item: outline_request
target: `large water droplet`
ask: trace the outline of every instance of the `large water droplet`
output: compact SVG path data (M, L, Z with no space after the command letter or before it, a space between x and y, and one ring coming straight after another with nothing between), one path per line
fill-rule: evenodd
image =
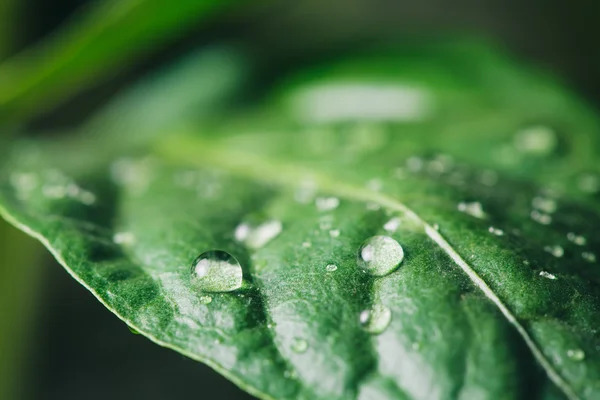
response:
M247 247L255 249L261 248L281 233L282 229L282 223L278 220L268 220L261 223L246 222L242 223L237 226L234 234L237 241L244 243Z
M292 350L297 353L304 353L308 348L308 344L306 340L299 338L294 338L291 346Z
M365 310L360 313L359 317L359 321L363 329L368 332L372 334L381 334L388 327L391 320L391 310L387 307L383 305L378 304L373 306L370 310Z
M395 240L386 236L373 236L365 241L358 250L358 264L361 269L370 274L376 276L385 276L396 270L404 258L404 251L400 244Z
M227 292L239 289L242 285L242 269L237 259L227 252L218 250L204 252L193 261L191 272L193 281L198 288L204 291L211 292Z

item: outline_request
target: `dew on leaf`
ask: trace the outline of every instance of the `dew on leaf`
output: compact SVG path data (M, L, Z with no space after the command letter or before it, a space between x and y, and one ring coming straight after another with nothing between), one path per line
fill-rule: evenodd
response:
M302 204L307 204L313 201L315 197L318 188L316 182L312 179L303 179L294 193L294 199L298 202Z
M401 224L401 219L397 217L393 217L389 221L385 223L383 227L386 231L391 233L397 231L397 230Z
M130 246L134 244L136 239L135 238L134 234L130 232L116 232L113 236L113 243L126 246Z
M227 292L239 289L242 285L242 269L237 259L227 252L219 250L211 250L203 253L194 260L191 270L192 280L200 290L210 292Z
M569 232L567 235L568 240L579 246L583 246L587 243L587 239L584 236L578 235L572 232Z
M261 248L280 234L282 230L282 224L280 220L271 219L260 223L244 222L237 226L234 233L235 239L250 248L255 249Z
M407 159L406 164L407 167L410 171L415 172L421 171L423 169L424 163L423 159L419 157L414 156Z
M336 271L338 267L334 264L328 264L326 267L326 271L331 272L332 272Z
M557 245L553 245L555 246L545 246L543 250L549 253L555 257L558 258L562 257L564 254L564 250L561 246Z
M309 241L305 241L302 243L302 247L306 248L310 248L312 245L313 244Z
M212 298L211 296L207 296L203 295L204 296L200 296L199 300L201 304L208 304L212 302Z
M319 211L329 211L335 209L339 206L340 202L338 198L336 197L318 197L315 202L316 206Z
M586 261L592 263L596 262L597 259L595 254L590 252L583 252L582 254L582 258Z
M552 216L548 214L546 214L537 210L533 210L530 214L531 219L543 225L548 225L552 223Z
M600 192L600 178L595 174L587 173L580 176L577 180L577 186L582 192L590 194L594 194Z
M479 180L483 185L491 187L495 185L498 181L498 175L495 171L489 170L483 170L479 176Z
M504 235L504 231L500 229L496 228L492 226L493 227L489 227L488 230L489 232L497 236L502 236Z
M364 271L374 276L384 276L390 274L398 268L404 257L404 252L402 246L395 240L387 236L374 236L364 241L360 247L358 253L358 266Z
M557 208L557 202L553 199L539 196L532 198L532 205L534 208L547 214L551 214L555 212Z
M340 235L340 230L336 229L334 229L329 231L330 236L336 238L334 237L339 237Z
M479 219L483 219L486 218L486 214L483 210L482 206L480 202L462 202L457 205L458 210Z
M11 173L9 179L12 186L19 192L29 192L35 189L39 184L37 175L33 173L17 172Z
M547 279L554 280L558 279L557 278L556 276L550 273L545 271L542 271L538 274L541 276Z
M580 361L584 360L585 356L585 354L583 350L579 349L571 349L567 350L567 357L574 361Z
M371 179L371 180L367 182L366 186L369 190L376 191L381 191L383 187L383 182L379 179Z
M304 353L308 349L308 345L307 341L301 338L294 338L291 346L292 350L296 353Z
M362 328L367 332L373 334L379 334L383 333L390 323L392 315L391 310L387 307L380 304L376 304L370 309L364 310L360 313L359 317L359 321Z
M546 156L552 153L558 145L558 141L555 131L546 126L541 125L539 126L532 126L522 130L517 133L514 139L514 144L517 150L531 155Z

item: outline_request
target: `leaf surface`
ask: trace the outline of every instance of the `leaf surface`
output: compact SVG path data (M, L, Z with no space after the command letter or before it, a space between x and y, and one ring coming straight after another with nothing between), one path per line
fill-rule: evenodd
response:
M539 73L515 66L509 59L478 44L460 42L399 49L339 62L293 78L262 106L217 123L199 122L149 143L146 152L126 150L110 162L95 160L84 140L60 153L61 145L30 142L15 145L5 160L0 189L0 210L6 219L43 242L70 274L130 326L157 343L208 364L252 394L266 399L432 399L597 398L600 390L598 261L594 252L600 244L595 231L599 221L598 119L582 102ZM190 271L194 258L209 250L224 250L239 260L245 278L242 288L229 293L200 292ZM397 270L383 277L368 276L357 265L358 249L365 240L376 235L390 236L404 247L404 259ZM390 319L376 335L361 327L361 314L370 309L389 310ZM251 230L255 240L244 239L239 226L259 227L275 221L266 231Z

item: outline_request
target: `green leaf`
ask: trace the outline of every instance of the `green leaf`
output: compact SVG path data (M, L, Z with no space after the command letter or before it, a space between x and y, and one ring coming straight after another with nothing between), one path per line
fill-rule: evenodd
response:
M52 107L77 91L111 75L157 47L164 46L194 24L228 2L208 0L180 0L175 8L171 2L160 0L109 0L97 2L85 10L76 13L69 23L37 46L29 49L0 65L0 105L3 120L14 121L28 116L46 107Z
M600 395L598 259L594 253L600 243L595 231L599 223L598 117L586 106L551 80L473 42L410 47L370 54L314 70L293 79L261 107L216 123L198 123L164 136L144 151L125 152L110 162L94 160L100 141L91 149L82 141L65 151L58 145L27 141L14 146L6 159L0 182L0 212L10 222L42 241L69 273L134 330L156 342L209 365L252 394L266 399L393 399L482 398L594 399ZM227 252L240 263L245 281L241 288L229 292L203 291L196 278L198 254L216 250ZM404 251L382 245L369 250L377 276L366 273L358 251L368 237L390 236ZM403 260L395 271L391 259Z

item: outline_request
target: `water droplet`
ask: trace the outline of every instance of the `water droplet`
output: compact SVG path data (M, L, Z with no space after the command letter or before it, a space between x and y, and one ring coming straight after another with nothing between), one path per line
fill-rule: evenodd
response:
M495 171L489 170L486 170L482 171L479 177L480 182L486 186L490 187L496 185L496 184L498 180L498 175Z
M204 252L194 260L191 271L193 281L199 289L209 292L227 292L239 289L242 285L242 269L238 261L230 254L224 251L218 250Z
M532 199L532 206L536 209L548 214L551 214L555 212L557 208L557 204L554 199L537 196Z
M600 192L600 179L596 174L587 173L580 176L577 181L577 185L579 189L583 192L590 194L594 194Z
M301 338L294 338L291 346L292 350L297 353L304 353L308 349L308 345L307 341Z
M296 190L294 194L294 199L298 202L302 204L307 204L313 201L317 191L318 187L316 183L313 179L303 179L300 185Z
M133 245L135 242L135 237L133 233L129 232L116 232L113 236L113 242L120 245L129 246Z
M326 266L326 271L331 272L336 271L338 267L334 264L330 264Z
M313 245L312 244L310 241L306 241L302 243L302 246L305 248L309 248Z
M336 229L332 230L330 230L329 233L331 237L339 237L340 233L340 230Z
M517 150L532 155L544 156L552 153L558 145L558 140L555 132L550 128L546 126L533 126L522 130L517 133L514 140L514 144Z
M500 229L493 227L489 227L488 231L493 234L497 236L502 236L504 235L504 231Z
M200 296L199 300L201 304L208 304L212 302L212 298L211 296L207 296L203 295L204 296Z
M380 209L381 208L380 204L372 202L370 202L366 204L366 209L370 211L376 211Z
M65 186L61 185L51 184L45 184L42 188L42 193L45 197L53 199L61 199L65 197L66 195L66 190Z
M400 218L394 217L384 224L383 229L391 233L397 231L401 223L401 222Z
M587 239L584 237L576 234L572 232L571 232L567 234L567 236L568 240L579 246L583 246L587 243Z
M568 350L567 351L567 356L572 360L576 361L580 361L584 360L585 356L585 354L583 350L579 349L570 349Z
M336 197L320 197L316 199L316 206L319 211L329 211L335 209L339 206L340 202L338 198Z
M392 314L390 309L384 305L376 304L369 310L365 310L360 313L359 317L359 321L363 329L368 332L372 334L379 334L383 333L390 323Z
M466 202L462 202L458 204L458 210L472 216L476 218L482 219L486 218L486 214L483 210L482 206L480 202L472 202L468 203Z
M541 276L548 279L552 280L556 280L557 278L556 276L552 274L545 271L542 271L538 274Z
M369 181L368 181L366 185L368 189L372 190L373 191L381 191L383 187L383 182L379 179L373 179Z
M278 220L268 220L265 222L259 223L245 222L238 225L235 230L234 235L237 241L243 243L248 247L254 249L261 248L280 234L282 230L282 223Z
M440 227L439 224L435 223L436 224L432 224L434 225L432 226L435 231L439 231Z
M555 257L559 258L563 256L564 254L564 250L561 246L557 245L553 246L545 246L543 250L551 254Z
M358 250L358 264L361 269L370 274L376 276L384 276L390 274L398 268L404 257L404 251L400 244L395 240L386 236L373 236L365 241Z
M537 210L533 210L530 214L531 219L543 225L548 225L552 223L552 216L549 215L541 212Z
M423 167L424 163L424 161L419 157L414 156L407 159L406 164L407 167L410 171L415 172L421 171Z
M10 182L13 187L19 192L30 192L36 188L39 184L37 175L33 173L16 172L10 174Z
M595 254L590 252L583 252L582 254L582 258L586 261L592 263L596 262L597 259Z

